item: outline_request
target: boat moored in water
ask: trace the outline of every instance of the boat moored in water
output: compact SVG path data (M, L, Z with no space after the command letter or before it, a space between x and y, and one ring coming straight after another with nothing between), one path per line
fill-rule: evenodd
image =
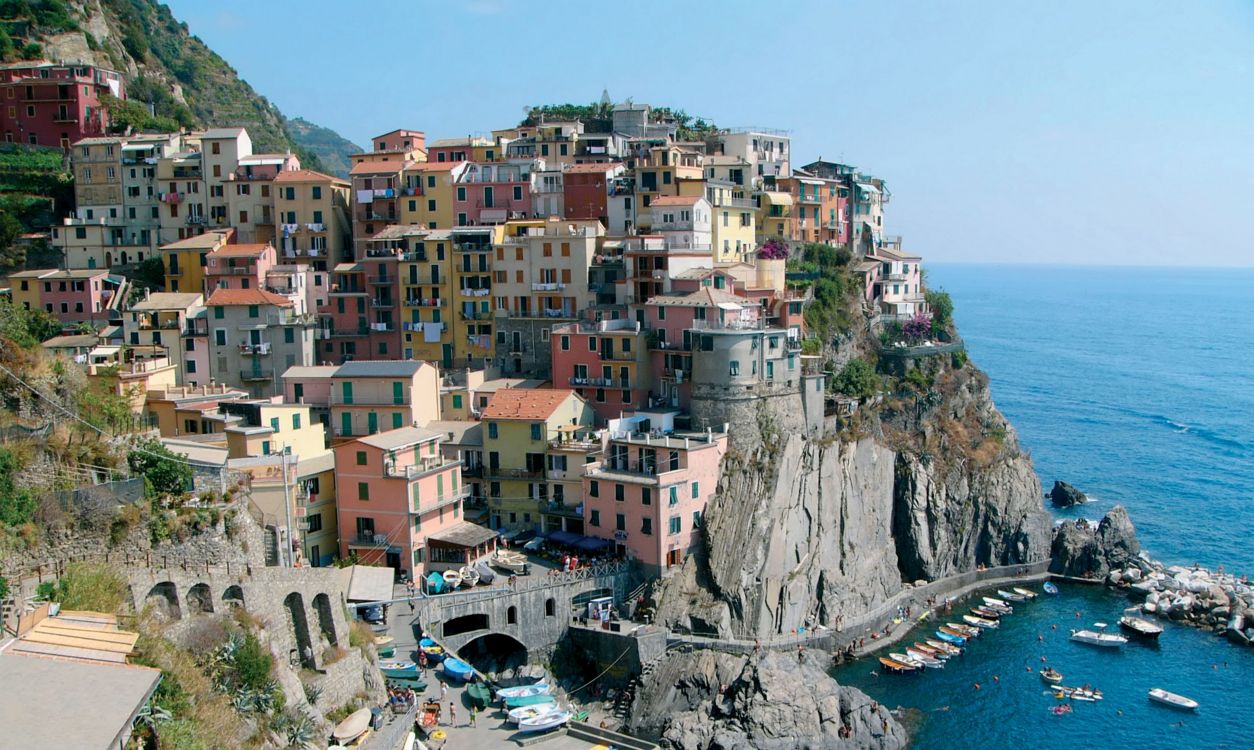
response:
M898 661L888 657L879 657L879 661L884 669L895 674L907 674L917 672L921 670L922 666Z
M1164 630L1160 625L1142 618L1126 615L1119 620L1120 628L1140 638L1152 640L1157 640Z
M932 654L912 646L907 648L906 654L917 662L921 664L926 668L939 669L945 666L943 661Z
M1101 623L1095 623L1096 630L1081 629L1071 631L1071 639L1075 641L1101 647L1112 648L1119 648L1126 644L1128 640L1126 637L1117 634L1104 632L1105 624Z
M1059 593L1059 589L1054 583L1050 582L1046 582L1043 586L1044 591L1049 594L1053 595Z
M990 597L982 597L985 606L995 609L1005 610L1008 613L1013 613L1013 606L1001 599Z
M971 626L971 625L949 622L944 625L958 633L969 638L977 637L981 634L981 630L979 628Z
M970 613L978 617L991 620L998 620L1005 616L1005 613L988 607L972 607Z
M1020 602L1024 601L1028 598L1021 593L998 589L997 594L1004 600L1014 602Z
M1051 684L1057 684L1061 682L1064 676L1058 671L1048 667L1043 669L1039 672L1041 679L1045 682Z
M1148 698L1152 701L1178 710L1193 711L1199 707L1199 702L1181 695L1170 692L1160 688L1153 688L1148 691Z
M951 656L960 656L964 651L961 645L957 644L937 638L937 639L928 638L926 641L927 645L939 650L948 652Z
M973 615L963 615L962 619L967 623L976 627L986 629L994 629L999 627L999 623L995 620L987 619Z
M1024 588L1018 587L1014 587L1013 590L1014 592L1019 594L1029 600L1035 599L1038 595L1036 593L1030 590Z

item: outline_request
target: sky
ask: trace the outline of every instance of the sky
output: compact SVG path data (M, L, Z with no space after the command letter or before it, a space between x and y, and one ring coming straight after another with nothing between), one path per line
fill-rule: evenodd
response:
M821 157L848 163L887 180L892 192L885 232L904 235L905 248L932 261L1120 265L1254 266L1254 1L1232 0L1192 3L1123 0L1026 2L1016 0L724 2L637 0L631 3L500 0L425 2L379 0L165 0L177 17L289 117L302 116L360 144L397 126L423 130L429 139L480 133L517 124L529 104L596 101L602 95L683 109L725 127L758 126L789 130L795 167Z

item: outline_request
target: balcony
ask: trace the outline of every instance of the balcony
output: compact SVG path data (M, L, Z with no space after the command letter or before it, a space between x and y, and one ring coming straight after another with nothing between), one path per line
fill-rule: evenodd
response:
M395 306L395 304L393 300L385 298L375 298L370 300L370 307L378 309L389 309Z
M534 292L559 291L565 290L567 284L560 282L533 282L530 289Z
M466 478L482 478L484 475L484 468L483 464L476 464L474 465L463 465L461 472L462 476Z
M180 327L178 319L157 320L141 317L137 324L140 331L151 330L176 329Z
M385 467L383 476L411 480L419 476L432 472L456 466L460 461L448 459L442 456L431 456L422 458L417 464L400 466L390 465Z
M241 371L240 377L242 382L249 382L270 381L272 378L271 374L260 370L247 370L245 371Z
M363 287L359 287L355 285L347 285L333 284L328 293L333 296L336 295L365 295L366 291Z
M370 531L359 531L350 539L350 545L357 546L371 546L384 547L389 545L388 537L385 533Z
M191 225L201 225L206 223L206 219L202 216L194 215L188 215L185 220L186 224Z
M183 330L182 336L207 336L208 328L207 320L203 319L193 319L188 321Z
M391 332L396 330L396 325L389 322L376 322L369 324L369 333L384 333Z
M381 214L373 212L360 212L354 217L359 221L367 222L368 221L380 221L395 222L398 220L396 214Z
M631 475L642 477L655 477L660 473L656 462L650 461L631 461L626 459L613 457L604 461L600 468L590 470L589 474L613 473Z
M399 277L393 276L371 276L367 278L367 283L373 285L391 285L399 281Z
M208 275L236 275L240 276L247 275L255 275L256 271L255 266L250 265L248 266L240 266L216 268L212 268L207 271Z
M491 479L541 479L545 478L545 473L543 468L537 469L515 469L496 467L488 467L485 471L486 478Z
M412 513L419 514L429 513L460 502L469 497L469 490L463 487L463 488L454 493L437 497L433 502L420 502L418 507L411 510Z
M817 204L821 203L821 197L817 195L801 192L798 197L798 201L802 203Z
M411 307L426 307L430 308L441 307L445 305L446 301L441 298L405 298L404 305Z
M606 361L632 363L636 362L636 356L635 352L613 351L600 350L599 355L599 360Z
M360 326L356 328L347 328L329 329L329 337L334 338L355 337L366 336L369 332L369 328L365 326Z
M879 281L900 282L908 281L909 276L903 273L890 273L886 274L881 274Z
M238 348L241 354L252 355L271 355L271 344L268 342L261 343L241 343Z
M468 312L463 310L459 313L461 320L474 321L481 321L490 320L495 317L492 312L476 311L472 311Z
M602 378L580 377L570 377L569 384L576 387L595 387L612 388L631 389L630 378Z
M471 297L487 297L491 295L491 289L483 288L485 289L466 287L461 287L458 291L462 296Z

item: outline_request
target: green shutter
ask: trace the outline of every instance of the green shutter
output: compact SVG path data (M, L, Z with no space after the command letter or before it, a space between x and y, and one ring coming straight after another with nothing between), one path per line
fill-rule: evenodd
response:
M341 415L341 434L344 436L348 436L353 433L352 424L351 413L347 412L343 412Z
M392 412L392 429L398 429L403 426L403 414L399 412Z
M444 498L444 478L442 474L437 475L437 499L441 502Z
M462 409L462 396L459 394L454 394L452 397L452 405L454 409Z
M393 396L393 403L399 405L404 403L403 388L403 382L393 382L392 386Z
M224 306L214 306L214 315L215 319L224 319Z
M368 434L372 435L378 432L378 417L377 413L372 411L368 413Z
M351 382L344 382L342 385L342 403L351 405L353 402L353 390Z
M369 484L366 482L358 482L358 494L359 500L369 500Z

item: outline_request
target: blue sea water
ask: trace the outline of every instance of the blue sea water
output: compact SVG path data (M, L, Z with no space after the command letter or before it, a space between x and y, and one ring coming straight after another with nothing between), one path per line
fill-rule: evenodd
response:
M929 267L929 285L951 292L958 326L974 362L989 374L994 400L1013 423L1046 488L1060 478L1096 498L1093 504L1055 514L1096 519L1119 502L1128 509L1145 549L1167 563L1217 565L1254 575L1254 317L1254 269L1157 269L936 265ZM1169 625L1156 649L1133 642L1115 654L1068 641L1069 628L1098 621L1114 624L1128 602L1098 588L1064 586L1061 594L1017 607L1017 612L944 669L908 677L879 674L875 660L863 660L835 671L840 682L858 686L886 705L912 708L914 748L1050 746L1084 747L1254 748L1254 720L1248 688L1254 678L1254 652L1193 629ZM1047 710L1056 703L1035 674L1043 657L1066 676L1066 684L1091 683L1106 692L1104 702L1078 704L1071 715L1055 716ZM1183 714L1148 703L1146 690L1159 686L1201 701L1197 714Z

